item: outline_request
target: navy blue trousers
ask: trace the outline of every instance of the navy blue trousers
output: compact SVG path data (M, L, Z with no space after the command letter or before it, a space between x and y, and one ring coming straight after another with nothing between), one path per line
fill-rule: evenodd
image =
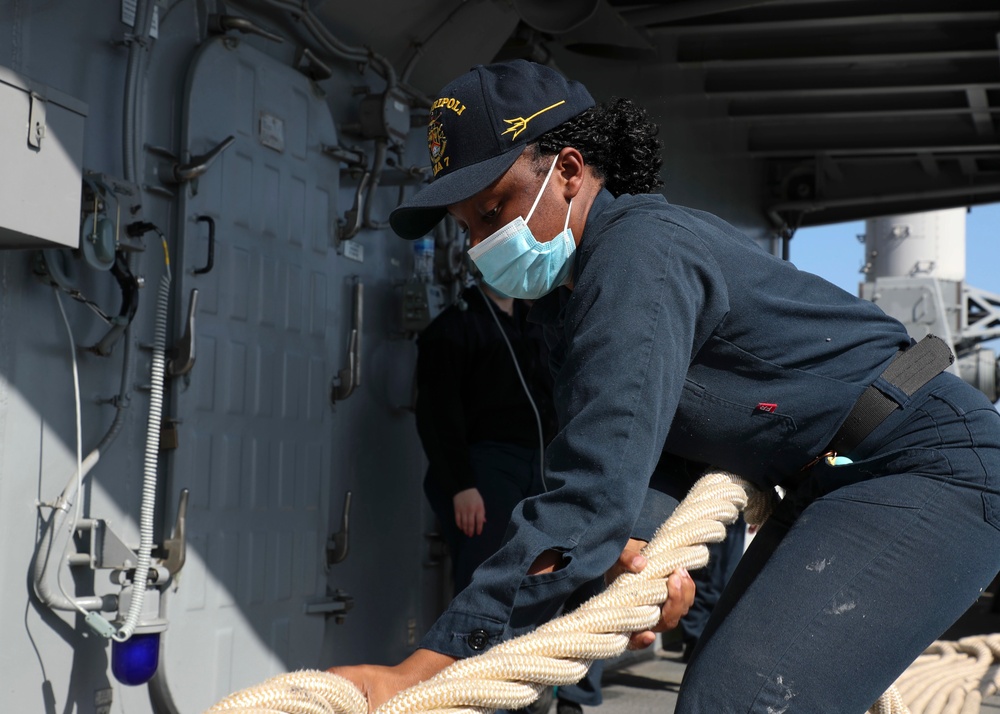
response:
M691 714L718 712L863 714L904 669L972 605L1000 568L1000 415L982 394L950 374L941 374L919 391L905 408L897 410L851 454L853 465L814 467L757 534L729 582L702 635L684 679L676 712Z
M709 561L706 567L692 571L691 575L696 587L695 599L687 614L681 619L679 627L685 648L694 647L699 640L716 605L721 597L723 591L743 555L745 539L746 522L741 516L734 523L727 526L725 541L708 544Z

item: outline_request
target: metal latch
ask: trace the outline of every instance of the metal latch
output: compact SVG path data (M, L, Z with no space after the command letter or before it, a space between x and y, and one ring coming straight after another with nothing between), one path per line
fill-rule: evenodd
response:
M308 615L321 615L334 618L337 624L343 624L346 614L354 607L354 598L348 592L336 588L332 594L320 599L306 602L304 606L304 612Z
M348 341L348 366L341 369L331 388L330 395L331 402L341 401L349 397L360 384L361 374L361 351L363 308L363 284L359 280L353 284L353 302L352 323Z
M42 138L44 138L46 130L46 100L41 96L34 92L30 92L30 101L28 135L27 140L29 145L40 150Z
M352 492L348 490L345 494L341 525L340 530L330 536L326 544L326 562L328 567L341 562L346 559L349 552L349 537L350 515Z
M192 289L191 292L185 330L178 343L170 352L171 359L167 366L167 375L172 378L187 375L192 369L196 360L196 318L199 289Z
M176 576L184 566L186 559L186 519L190 490L184 487L180 492L176 517L171 537L164 541L162 550L164 554L162 564L172 576Z

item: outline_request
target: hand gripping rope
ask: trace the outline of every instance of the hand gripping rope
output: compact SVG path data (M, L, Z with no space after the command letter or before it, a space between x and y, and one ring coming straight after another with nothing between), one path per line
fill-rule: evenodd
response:
M708 564L707 543L723 541L726 524L733 523L742 509L749 524L761 524L771 511L769 495L756 490L751 484L727 472L713 471L702 477L642 551L648 562L642 573L622 573L607 589L572 612L551 621L532 632L496 646L477 656L456 662L433 677L397 694L377 710L376 714L403 714L422 712L441 714L488 714L497 709L520 709L534 702L545 687L570 685L582 679L594 660L618 657L625 649L631 633L650 628L659 621L660 608L667 598L666 577L679 568L696 569ZM969 638L958 643L934 643L873 706L870 714L973 714L979 711L978 701L996 691L1000 677L992 661L1000 655L1000 634L985 639ZM348 680L324 671L306 670L280 675L224 698L204 714L368 714L367 698Z

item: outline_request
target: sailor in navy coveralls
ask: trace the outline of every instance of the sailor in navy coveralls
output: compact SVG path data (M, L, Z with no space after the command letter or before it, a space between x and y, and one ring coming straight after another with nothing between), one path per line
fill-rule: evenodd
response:
M973 603L1000 568L1000 415L982 394L946 371L951 353L935 337L913 345L903 327L876 307L763 251L756 243L712 214L671 205L658 194L658 144L642 112L624 100L596 106L585 88L540 65L517 61L475 68L446 86L430 115L435 179L392 214L393 229L404 238L419 238L448 213L468 232L472 256L488 283L513 296L538 298L532 317L547 326L557 371L554 396L561 430L549 446L546 477L551 490L520 504L503 544L423 639L419 650L399 666L337 669L366 689L373 706L451 662L534 628L554 614L568 593L616 564L636 569L632 557L690 485L683 462L704 462L734 472L767 490L781 484L789 493L752 543L715 611L686 672L677 712L864 712L908 665ZM689 576L673 575L663 622L674 625L692 596ZM853 462L835 467L820 456L835 451ZM648 645L653 635L638 632L632 642Z

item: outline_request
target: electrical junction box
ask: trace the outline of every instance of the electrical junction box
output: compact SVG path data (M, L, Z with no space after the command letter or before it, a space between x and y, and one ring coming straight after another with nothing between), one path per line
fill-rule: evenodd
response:
M398 89L385 93L370 95L361 100L359 111L359 116L362 136L371 139L385 139L398 146L402 146L408 137L411 128L410 121L410 107L406 98Z
M0 65L0 248L26 248L79 247L80 234L84 125L87 112L86 104L62 93L27 79Z

